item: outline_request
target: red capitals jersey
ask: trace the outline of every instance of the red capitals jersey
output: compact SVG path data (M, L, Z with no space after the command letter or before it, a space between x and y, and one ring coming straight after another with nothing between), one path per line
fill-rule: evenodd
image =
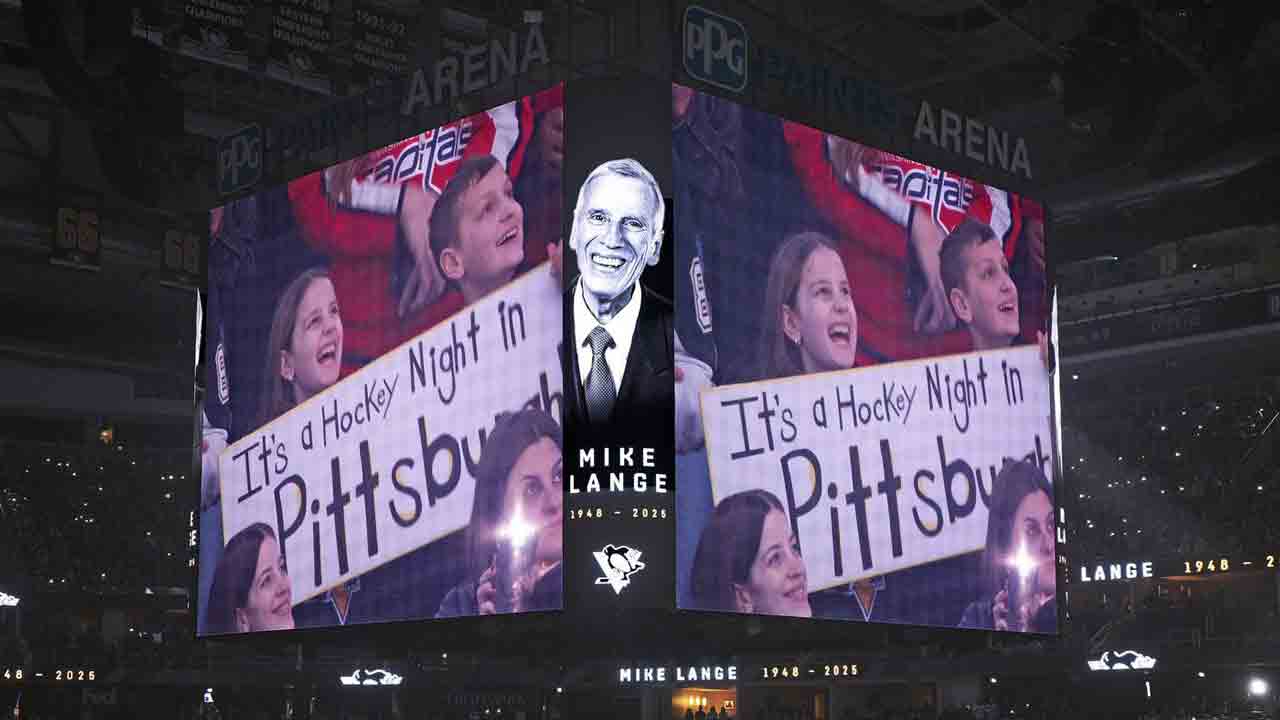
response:
M851 290L859 318L858 365L864 365L970 351L971 337L962 327L945 334L930 336L914 332L914 309L907 300L909 241L906 227L910 211L902 205L902 199L926 207L934 221L949 233L966 215L988 223L1004 241L1005 256L1012 257L1021 222L1016 196L886 152L873 153L865 170L875 181L861 193L852 190L838 177L829 157L824 132L795 123L784 122L783 130L797 176L817 211L838 230L838 248L850 279Z
M972 345L968 333L962 330L934 336L916 334L913 327L913 308L908 304L907 275L909 243L904 215L896 216L883 210L847 187L837 174L829 159L824 133L800 124L783 121L783 131L798 179L816 209L837 231L837 247L848 274L859 327L857 362L859 366L968 351Z
M1039 205L1016 194L888 153L879 153L869 168L884 184L910 201L928 207L931 217L949 234L966 217L978 220L991 228L1001 243L1006 259L1012 264L1021 238L1024 219L1043 219L1043 212ZM1022 340L1015 342L1031 342L1044 327L1047 302L1038 296L1044 285L1043 278L1024 278L1019 288ZM1028 266L1029 273L1040 271Z
M344 328L343 375L348 374L394 347L402 337L401 323L396 311L398 300L391 291L399 227L398 214L403 183L417 181L439 194L464 158L491 153L513 177L518 176L533 130L535 113L563 103L560 87L460 119L373 152L372 170L351 182L349 202L341 205L331 202L327 179L332 169L320 170L289 183L288 191L300 229L308 243L331 258L330 274L342 309ZM546 249L540 248L540 256L545 259Z
M1007 258L1012 260L1021 226L1021 213L1017 196L1006 191L976 182L968 178L882 151L868 169L888 187L912 202L927 207L933 220L949 234L965 217L972 217L990 226L1001 241Z
M513 177L518 175L525 145L521 144L519 112L529 113L529 107L512 102L483 113L463 118L384 148L372 171L357 184L398 184L419 177L426 187L438 194L442 192L463 159L480 154L492 154ZM526 117L525 127L531 125L531 118Z

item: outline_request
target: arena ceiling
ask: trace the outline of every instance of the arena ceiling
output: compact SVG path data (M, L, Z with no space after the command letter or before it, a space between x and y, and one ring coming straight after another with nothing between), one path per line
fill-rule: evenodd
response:
M864 0L846 3L799 3L782 0L749 0L751 7L845 59L850 71L1021 133L1037 144L1040 194L1053 212L1050 258L1062 263L1103 254L1126 254L1163 242L1236 225L1274 222L1280 199L1276 179L1280 134L1272 113L1280 32L1273 4L1230 5L1212 0L1146 0L1059 2L1048 0ZM182 366L191 357L190 306L147 274L160 250L158 235L138 228L200 213L202 196L181 189L208 175L208 143L246 123L290 115L333 102L331 96L252 73L222 67L133 42L127 6L60 0L44 3L1 0L0 5L0 155L0 255L8 261L0 287L6 306L23 308L26 320L0 332L0 352L31 346L46 353L23 361L60 364L81 356L96 366L129 365L160 370ZM445 4L397 0L391 4L417 14L424 29L419 55L428 58L443 45L523 22L524 10L541 9L548 32L624 27L666 7L638 0L459 0ZM118 217L100 274L70 274L47 263L52 197L60 204L92 203ZM145 97L130 133L110 126L119 119L86 106L86 97ZM581 43L610 33L577 32L574 44L549 40L553 61L567 66L593 51ZM157 0L177 25L182 17L183 0ZM60 31L61 57L49 57L51 27ZM351 27L338 21L335 44L350 43Z

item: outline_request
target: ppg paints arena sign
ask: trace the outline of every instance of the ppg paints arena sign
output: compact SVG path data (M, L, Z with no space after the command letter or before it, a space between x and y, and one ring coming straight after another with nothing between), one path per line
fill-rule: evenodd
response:
M839 67L806 59L788 50L751 37L746 24L735 18L692 4L685 8L682 36L683 68L689 76L733 93L746 93L751 84L767 93L815 109L824 108L830 116L844 116L863 126L879 128L897 133L908 129L911 139L1028 180L1033 179L1032 164L1025 138L946 108L934 108L927 100L916 102L866 80L846 75Z
M657 684L671 682L736 682L738 678L736 665L694 666L680 666L671 667L659 666L619 667L617 673L619 684Z
M228 195L251 187L264 180L284 181L281 175L284 159L301 154L319 153L338 146L353 128L367 128L371 117L384 119L397 113L404 118L413 118L423 110L495 85L506 79L525 74L532 65L549 63L549 55L540 23L530 23L518 33L512 29L506 37L495 36L486 42L469 46L459 53L440 58L432 67L418 67L410 74L373 87L363 94L345 98L317 113L292 118L264 129L258 125L251 125L221 139L218 144L216 158L220 195Z

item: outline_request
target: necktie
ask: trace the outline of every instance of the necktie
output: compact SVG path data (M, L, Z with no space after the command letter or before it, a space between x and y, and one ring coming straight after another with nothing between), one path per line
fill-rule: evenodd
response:
M588 339L593 357L592 364L586 383L586 401L590 421L601 422L607 420L610 414L616 397L616 393L610 371L604 354L606 349L614 347L615 343L608 331L599 325L590 332Z

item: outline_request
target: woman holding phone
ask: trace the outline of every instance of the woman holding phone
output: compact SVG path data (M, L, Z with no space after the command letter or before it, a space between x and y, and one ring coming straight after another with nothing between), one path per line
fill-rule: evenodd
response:
M476 470L477 482L471 520L467 530L468 578L447 593L436 614L436 618L559 609L563 607L562 564L563 552L562 443L560 427L550 415L540 409L527 409L501 416L487 440Z
M1055 525L1052 487L1043 473L1034 465L1025 461L1007 461L995 479L989 514L986 549L982 558L982 584L984 596L966 607L959 627L1019 631L1051 631L1053 627L1041 628L1035 620L1043 607L1052 608L1056 587L1055 546Z

